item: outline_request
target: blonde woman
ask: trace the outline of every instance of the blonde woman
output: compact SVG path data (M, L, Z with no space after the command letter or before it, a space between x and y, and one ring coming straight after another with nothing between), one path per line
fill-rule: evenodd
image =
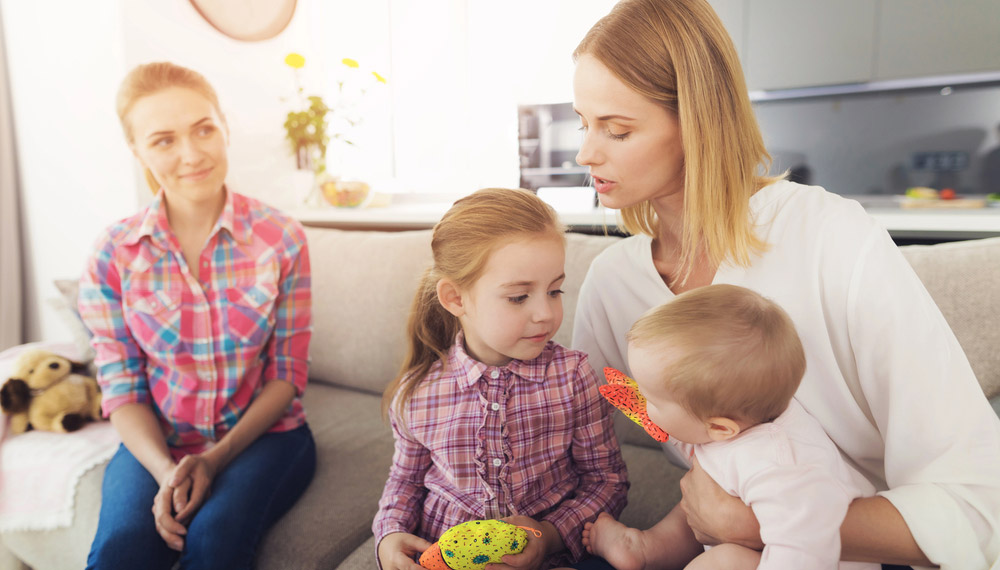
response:
M251 568L257 543L269 527L293 505L311 481L315 466L315 447L300 398L306 385L311 313L309 262L303 230L297 222L226 187L228 130L214 90L199 73L168 63L151 63L132 69L120 87L117 108L127 141L157 195L146 209L109 227L99 239L81 282L80 313L92 332L105 413L124 441L106 469L98 528L88 560L88 568L170 568L179 560L181 568Z
M968 569L989 569L1000 557L1000 422L987 403L962 350L937 307L885 231L856 203L818 188L764 176L769 159L751 108L736 52L719 19L705 0L623 0L588 32L575 51L574 104L585 131L577 162L588 167L602 205L621 211L625 229L633 235L610 248L595 260L581 289L572 346L588 353L596 370L606 365L626 370L626 333L641 314L683 292L712 283L739 284L773 299L789 313L802 338L808 368L795 398L817 419L844 455L878 490L878 496L853 500L841 528L843 559ZM721 490L696 463L682 481L682 510L699 540L706 544L732 543L762 549L758 524L750 508Z

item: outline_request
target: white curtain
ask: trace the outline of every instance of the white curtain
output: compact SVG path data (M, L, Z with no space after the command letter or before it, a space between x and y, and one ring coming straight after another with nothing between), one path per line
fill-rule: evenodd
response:
M23 280L23 263L21 221L17 160L15 144L13 115L8 77L2 14L0 12L0 350L19 344L24 341Z

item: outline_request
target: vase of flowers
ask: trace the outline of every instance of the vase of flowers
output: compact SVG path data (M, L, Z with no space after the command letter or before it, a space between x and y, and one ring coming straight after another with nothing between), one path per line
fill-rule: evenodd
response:
M362 83L362 79L373 85L386 84L386 79L375 71L365 74L356 60L345 58L340 62L343 66L337 82L338 90L331 98L332 104L328 104L322 95L306 95L301 80L300 74L305 65L305 57L296 53L289 53L284 63L293 69L296 95L295 107L287 113L284 128L298 169L311 171L315 177L312 191L306 201L315 205L321 195L334 205L344 205L341 200L329 199L329 193L323 191L324 185L329 188L329 182L339 180L341 172L328 172L327 151L332 141L340 145L353 146L351 132L363 119L357 112L357 105L368 89L368 85Z

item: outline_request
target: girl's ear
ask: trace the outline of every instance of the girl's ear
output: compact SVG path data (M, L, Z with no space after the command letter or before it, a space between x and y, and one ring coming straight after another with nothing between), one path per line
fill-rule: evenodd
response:
M723 417L710 417L705 423L709 437L714 441L723 441L733 438L741 432L741 428L737 422L729 418Z
M460 317L464 315L465 311L461 292L457 285L451 280L446 278L442 278L437 283L436 287L438 300L445 309L455 317Z

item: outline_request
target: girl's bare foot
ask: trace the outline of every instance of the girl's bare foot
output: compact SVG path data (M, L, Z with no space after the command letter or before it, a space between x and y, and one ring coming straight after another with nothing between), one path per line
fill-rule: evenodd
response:
M601 513L594 523L586 523L583 532L583 543L590 553L603 558L617 570L643 570L646 563L646 558L643 546L643 534L640 530L627 527L606 513Z

